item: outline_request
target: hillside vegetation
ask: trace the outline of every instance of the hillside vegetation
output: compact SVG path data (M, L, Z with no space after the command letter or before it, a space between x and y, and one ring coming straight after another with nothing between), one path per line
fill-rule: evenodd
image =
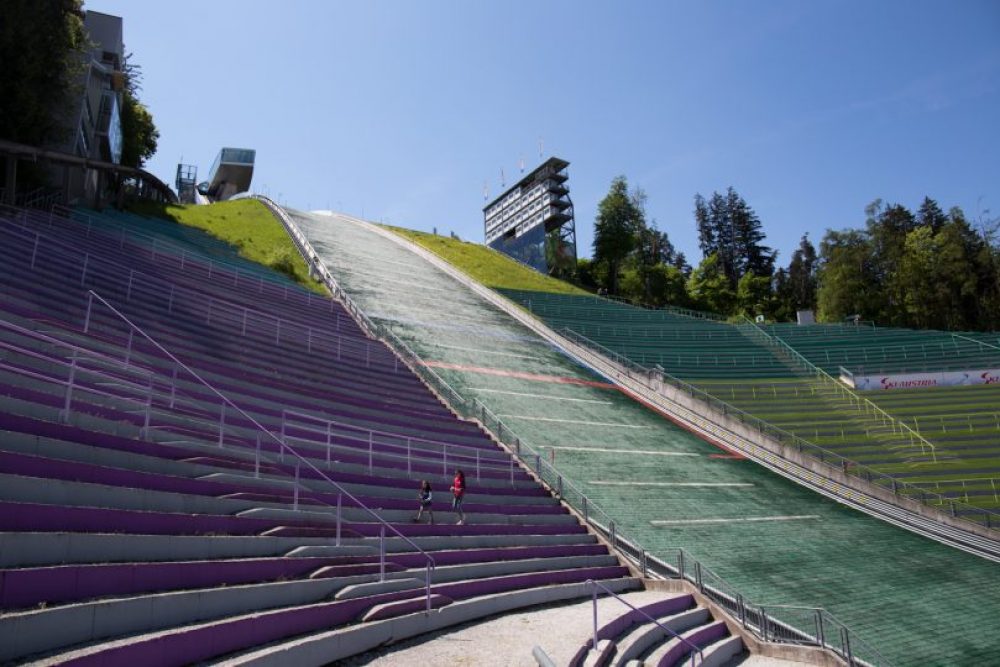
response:
M253 199L242 199L201 206L195 205L182 205L141 202L131 207L134 212L144 215L162 218L200 229L215 237L232 245L241 257L268 267L285 275L306 288L319 293L326 293L322 285L308 276L308 267L297 251L285 230L263 204Z
M504 289L530 290L560 294L587 295L589 293L571 284L539 273L485 246L456 239L398 227L386 226L389 230L412 241L433 252L481 283L491 288Z

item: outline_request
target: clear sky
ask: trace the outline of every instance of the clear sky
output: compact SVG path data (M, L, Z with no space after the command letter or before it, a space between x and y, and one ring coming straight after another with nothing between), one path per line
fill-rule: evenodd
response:
M548 1L365 2L224 0L86 0L84 8L124 16L126 47L144 72L142 95L161 132L158 152L146 167L172 185L178 161L197 164L203 179L222 145L257 149L253 187L297 208L331 208L373 219L482 242L483 187L498 195L502 168L508 185L518 177L521 158L529 169L539 161L539 148L568 160L581 257L590 254L595 207L619 173L648 193L648 213L694 264L700 260L692 212L692 197L733 186L756 210L783 266L805 231L817 244L826 229L863 226L865 206L877 197L915 209L927 194L945 209L958 204L974 219L983 208L1000 215L1000 3L996 0L811 0L643 2Z

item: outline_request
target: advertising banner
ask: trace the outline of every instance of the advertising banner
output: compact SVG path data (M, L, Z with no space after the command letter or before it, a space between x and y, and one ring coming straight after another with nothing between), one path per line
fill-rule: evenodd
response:
M903 389L963 385L1000 384L1000 368L974 370L872 375L853 375L853 387L859 391ZM848 381L843 375L842 380Z

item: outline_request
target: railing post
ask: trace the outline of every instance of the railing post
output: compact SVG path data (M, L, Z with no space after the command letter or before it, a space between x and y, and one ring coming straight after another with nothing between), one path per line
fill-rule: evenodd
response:
M589 524L588 511L588 501L586 496L582 496L582 510L584 522L585 526Z
M286 419L287 419L285 411L283 411L281 424L280 435L279 459L283 464L284 460L284 452L286 436Z
M225 401L222 401L220 409L219 428L218 446L221 448L224 446L224 433L225 421L226 405Z
M739 620L742 626L746 629L747 625L746 608L744 599L742 594L737 593L736 598L737 607Z
M134 277L134 273L135 273L134 269L130 269L129 274L125 298L126 302L130 301L132 288Z
M684 554L683 550L678 550L678 568L679 577L682 581L685 579L685 563Z
M616 531L616 527L615 523L612 519L609 523L609 540L611 544L612 549L617 549L616 538L617 540Z
M85 315L85 319L83 329L83 333L88 333L90 323L93 300L93 293L88 291L87 300L87 306Z
M557 476L557 489L560 500L563 498L563 479L561 475Z
M89 263L89 253L85 253L84 256L83 265L81 275L80 285L84 287L85 283L86 275Z
M843 652L848 666L853 667L854 663L850 643L849 631L846 626L841 626L840 630Z
M380 553L380 570L379 581L385 581L385 558L386 554L385 543L385 524L383 523L380 527L379 547Z
M825 648L825 641L822 614L822 610L817 609L815 613L816 636L819 648Z
M431 589L432 569L432 565L429 559L426 568L425 584L426 590L426 612L430 614L431 608Z
M593 630L592 651L598 651L598 632L597 609L597 586L592 584L592 610Z
M140 436L148 439L151 419L151 411L153 399L153 376L150 374L147 390L143 428Z
M762 607L759 608L760 614L760 622L763 639L766 643L768 640L768 618L765 609Z
M300 461L297 457L296 460L293 492L293 510L298 512L299 506L299 490L300 468Z
M32 252L30 264L30 268L33 270L35 266L36 257L40 243L40 234L36 232L35 235L35 241Z
M326 462L329 470L332 464L331 461L332 437L332 423L328 421L326 424L327 427L326 432Z
M648 578L648 571L647 552L643 549L641 552L640 560L641 566L641 570L643 578Z
M71 359L69 374L63 409L60 414L60 420L65 423L68 423L76 372L77 364L77 352L74 348Z
M260 475L260 466L261 444L261 436L259 432L256 437L255 452L255 460L254 477L259 479Z
M336 516L336 546L341 546L341 534L342 512L342 493L338 493L337 497Z
M704 593L704 585L702 575L702 570L700 561L695 561L695 568L696 584L700 592Z
M540 475L540 461L541 459L539 454L535 454L535 465L536 473Z

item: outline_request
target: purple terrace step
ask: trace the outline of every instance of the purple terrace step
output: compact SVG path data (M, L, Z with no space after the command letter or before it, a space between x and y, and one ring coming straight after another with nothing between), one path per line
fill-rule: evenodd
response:
M49 479L54 479L213 497L247 496L251 499L267 502L292 504L293 496L289 494L257 492L260 487L131 470L49 458L0 450L0 473ZM521 505L470 502L466 504L466 511L518 515L541 515L564 514L568 511L558 505ZM367 506L379 509L412 510L416 501L360 495L359 500ZM337 503L337 492L332 487L330 492L302 491L299 501L309 505L331 507ZM347 507L357 507L361 505L344 496L341 503Z
M221 515L199 515L86 507L73 507L27 503L0 502L0 531L17 532L79 532L179 535L258 535L279 527L289 527L335 529L335 518L328 523L313 521L295 522ZM518 524L428 525L398 524L395 528L405 536L520 535L560 535L584 533L586 528L577 524ZM344 522L341 529L363 537L378 537L382 524L355 523Z
M170 667L204 661L248 648L343 625L359 617L376 605L410 599L425 601L424 590L416 589L288 609L261 612L253 615L169 631L124 644L115 644L93 650L84 655L66 658L62 664L73 665L99 665L103 667L122 667L140 664L149 667ZM591 579L607 579L627 576L627 569L622 567L603 567L564 571L558 571L432 586L432 593L458 600L509 591L568 583L577 583Z
M15 415L0 411L0 429L78 443L96 447L103 447L175 460L198 460L189 449L95 432L73 426ZM328 470L324 473L335 481L342 483L398 488L412 488L413 480L377 475L372 476ZM547 492L539 486L514 488L504 487L491 487L488 491L490 495L507 496L547 496ZM210 465L252 471L254 462L225 457L225 449L220 449L220 454L211 456ZM294 464L268 464L266 471L271 474L282 474L290 477L294 476ZM302 469L300 473L303 479L321 479L311 471ZM475 493L475 483L470 481L470 496ZM259 486L247 490L260 490Z
M0 609L8 610L31 607L40 603L57 604L99 597L255 583L280 579L312 578L317 570L327 569L326 577L345 576L348 568L369 568L364 571L349 571L352 575L379 571L379 567L376 556L345 556L341 557L293 557L203 561L70 565L0 570ZM391 571L405 569L396 563L386 563Z
M251 386L266 386L293 399L289 405L307 407L313 404L307 400L337 403L337 398L387 410L394 409L431 419L435 417L453 422L455 428L460 424L409 371L369 377L356 368L348 374L344 363L320 372L321 364L313 363L307 368L292 368L283 357L261 366L258 358L246 360L243 348L232 350L232 358L239 361L227 363L185 344L185 338L177 338L175 329L157 330L155 325L150 327L152 333L176 353L183 355L198 371L216 375L216 381L230 392L237 390L233 384L238 381ZM119 332L113 337L102 336L98 327L102 320L102 316L94 316L94 327L89 335L94 341L124 349L127 339L113 320L107 320ZM169 376L171 362L142 340L133 343L147 355L146 362L160 358L161 375ZM75 331L78 336L79 320L84 314L74 311L51 321L48 325ZM25 318L38 319L37 312L5 303L2 311ZM304 381L304 370L316 373L315 381ZM470 423L463 432L467 434L474 433ZM226 341L234 337L221 335L220 340ZM288 376L294 371L294 379Z
M656 618L677 613L695 607L693 595L687 594L669 598L639 607L642 613L622 605L624 613L599 628L597 632L598 641L616 639L635 625L649 622L646 615ZM569 663L570 667L582 666L593 646L593 637L590 637L576 653Z
M719 621L683 635L688 643L672 640L673 644L661 658L656 667L673 667L680 664L691 652L691 643L699 648L703 648L729 635L728 628L724 622Z

